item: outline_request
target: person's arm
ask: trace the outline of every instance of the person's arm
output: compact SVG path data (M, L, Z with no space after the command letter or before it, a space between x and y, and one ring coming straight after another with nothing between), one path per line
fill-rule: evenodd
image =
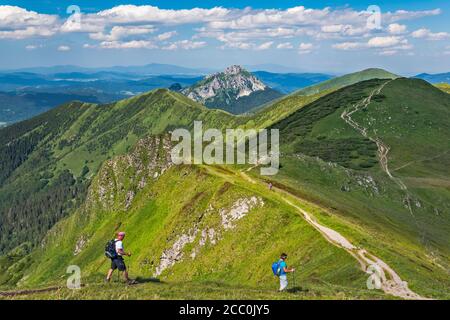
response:
M295 270L295 268L291 268L283 267L283 271L287 273L292 272L296 271Z
M131 256L131 253L130 252L126 253L121 247L119 250L118 248L118 253L121 255Z

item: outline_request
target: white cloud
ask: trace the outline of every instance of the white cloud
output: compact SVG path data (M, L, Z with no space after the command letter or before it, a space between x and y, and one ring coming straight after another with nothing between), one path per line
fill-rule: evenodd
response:
M311 43L300 43L299 48L299 50L311 50L313 48L313 44Z
M174 43L169 44L171 45L164 46L160 49L172 51L174 50L177 50L178 48L178 46Z
M123 42L119 41L104 41L100 43L100 47L106 49L156 49L157 47L153 42L146 40L132 40L130 41Z
M370 38L367 42L344 42L331 45L333 49L348 51L348 50L369 49L375 50L377 54L386 56L395 54L400 50L409 50L413 48L413 46L409 44L407 39L403 37L399 36L381 36L377 37Z
M45 28L39 27L35 27L29 26L31 27L26 27L25 29L9 30L0 30L0 39L23 39L35 37L48 37L53 36L56 32L53 30L43 27Z
M221 48L233 48L249 50L286 49L293 49L292 39L299 38L305 47L297 49L301 53L310 53L315 47L307 41L329 40L333 39L340 42L331 46L339 50L348 50L364 48L373 48L380 54L385 54L389 51L412 49L406 38L407 27L397 22L442 14L440 9L416 11L399 10L382 14L382 22L386 27L381 30L370 30L367 25L368 12L355 10L349 7L334 9L328 7L320 9L307 8L300 6L284 9L228 9L224 7L183 9L163 9L149 5L120 5L115 7L95 13L85 13L75 15L75 19L67 19L54 15L42 14L15 6L0 6L0 38L19 39L38 37L49 37L59 33L76 32L89 34L89 38L98 43L84 44L83 48L99 48L121 49L144 48L150 49L157 48L157 43L167 50L185 49L186 50L200 48L207 45L203 38L207 38L221 42ZM450 38L446 31L434 33L427 29L419 29L409 35L413 37L431 40L440 40ZM197 33L189 40L175 41L171 38L179 33L185 25L191 25ZM173 26L171 31L154 34L162 26Z
M208 24L209 29L242 29L252 29L277 26L290 26L305 27L318 26L325 33L337 33L342 31L345 26L351 26L359 29L365 26L370 13L366 11L356 11L350 8L332 10L328 7L321 9L313 9L302 6L298 6L282 10L280 9L266 9L262 10L250 9L241 10L240 12L231 12L227 19L223 19L219 21L213 21ZM399 10L382 14L382 20L386 23L391 23L403 20L408 20L437 15L441 13L440 9L415 11ZM229 19L233 15L237 16Z
M245 50L248 50L253 48L254 46L254 44L246 42L240 42L226 41L224 45L220 47L221 49L230 48Z
M58 24L58 16L45 14L41 14L15 6L3 5L5 6L0 6L0 39L22 39L34 37L47 37L52 36L57 32Z
M263 43L256 47L256 50L267 50L271 48L274 42L272 41L267 42Z
M387 29L390 34L401 34L405 33L407 28L406 25L396 24L398 23L389 24L389 25Z
M421 28L411 33L412 37L417 38L422 38L428 40L442 40L446 39L450 37L450 34L446 32L440 32L434 33L429 30L430 29Z
M298 48L299 50L298 54L307 54L311 52L314 47L315 46L311 43L302 43L304 42L300 43Z
M88 21L83 14L79 13L74 13L72 16L65 20L65 21L61 26L59 31L62 33L71 33L75 32L84 33L88 32L90 33L94 33L102 32L105 28L105 23L98 21Z
M390 47L401 44L406 44L407 40L401 37L395 36L381 36L377 37L374 37L369 40L367 44L370 47L381 48Z
M394 12L393 13L389 12L383 15L382 19L386 22L388 23L397 22L403 20L409 20L416 19L428 16L434 16L439 15L442 13L441 9L437 8L438 9L417 11L398 10Z
M32 50L36 50L36 49L44 47L41 43L40 45L27 45L26 44L25 49L30 51Z
M247 30L243 30L227 32L220 30L208 30L205 28L200 29L198 34L194 37L199 38L211 38L216 39L222 42L244 42L252 40L270 40L274 38L280 39L281 38L285 39L292 38L301 34L300 30L296 30L291 28L283 28L278 28L255 29Z
M209 23L208 26L214 29L254 29L264 27L272 27L275 25L279 26L300 25L320 24L320 21L326 17L330 13L330 8L318 9L308 9L303 6L299 6L297 7L289 8L285 10L269 9L261 10L249 10L239 17L231 20L215 21Z
M276 46L277 49L293 49L293 45L289 42L283 42L285 43L281 43Z
M166 32L158 35L156 38L160 41L164 41L169 39L178 34L177 31L169 31L171 32Z
M101 33L110 26L118 25L125 26L125 25L136 26L144 24L178 25L200 23L206 23L212 21L219 21L223 19L229 18L232 11L221 7L216 7L209 9L198 8L177 10L173 9L161 9L157 7L149 5L144 5L140 6L134 5L120 5L112 8L95 13L75 15L75 19L68 19L60 28L60 32L78 32Z
M164 47L161 48L164 50L175 50L179 49L188 50L197 49L207 46L206 42L201 41L181 40L182 41L177 41L170 44Z
M355 42L343 42L341 43L333 44L332 47L339 50L351 50L363 48L367 45L365 43Z
M109 34L105 34L102 32L96 33L92 33L88 36L93 40L108 41L117 41L127 37L139 35L143 35L155 32L157 30L153 26L147 25L142 26L114 26L111 30Z
M65 45L61 45L56 49L59 51L63 52L70 51L71 49L69 46Z
M326 25L321 27L321 31L325 33L338 33L342 31L344 27L344 25L340 24L334 25Z
M405 52L404 50L403 53L400 49L396 48L394 49L384 49L376 52L378 55L383 56L392 56L401 54L404 55L409 56L413 56L414 54L413 52L407 51Z
M45 14L41 14L33 11L29 11L25 9L16 6L4 5L0 5L0 28L23 28L31 26L38 27L44 27L42 26L53 27L58 21L58 16Z
M198 8L177 10L169 9L161 9L157 7L148 5L137 6L135 5L120 5L110 9L101 11L95 14L88 15L90 20L101 19L110 23L156 23L173 25L205 22L221 20L229 16L231 10L220 7L216 7L209 9Z

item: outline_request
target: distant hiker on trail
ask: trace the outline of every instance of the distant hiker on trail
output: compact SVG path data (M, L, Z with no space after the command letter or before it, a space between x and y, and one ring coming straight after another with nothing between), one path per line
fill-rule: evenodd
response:
M270 182L269 181L268 187L271 192L273 188L273 184Z
M288 254L282 253L278 262L273 263L272 268L274 274L279 277L280 282L280 286L279 290L280 292L284 291L287 287L288 286L287 273L294 272L295 272L295 268L288 268L286 263L287 255Z
M123 256L131 256L131 253L129 251L128 253L124 251L123 240L125 236L125 232L119 232L116 239L112 240L107 243L105 251L105 255L111 259L111 269L109 269L106 279L107 282L109 282L115 269L117 269L121 272L123 272L124 277L128 284L134 284L136 281L129 279L127 269L124 261Z

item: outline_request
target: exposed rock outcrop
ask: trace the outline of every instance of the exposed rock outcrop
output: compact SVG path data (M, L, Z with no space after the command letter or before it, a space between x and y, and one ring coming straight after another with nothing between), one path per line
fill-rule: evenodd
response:
M181 92L193 100L203 103L208 99L216 96L221 93L228 91L227 98L236 100L241 97L247 96L256 91L264 90L268 87L254 76L238 65L233 65L224 70L225 71L209 75L202 81L191 87L185 89Z
M89 191L87 201L88 205L95 205L105 210L112 209L125 210L129 209L137 192L145 187L149 181L158 179L160 175L173 165L170 153L172 145L169 134L162 136L151 136L138 141L132 152L124 155L118 156L105 162L92 186Z
M197 243L191 251L189 255L194 260L200 252L201 248L208 244L215 245L221 240L224 232L228 232L236 227L237 221L245 217L254 208L264 206L264 200L260 197L253 196L248 198L239 198L229 207L216 209L211 205L200 215L201 219L194 224L188 231L177 236L171 247L165 249L161 255L159 264L154 271L153 276L160 276L163 271L173 266L184 259L185 255L184 249L188 244ZM220 221L219 226L206 224L202 222L203 218L214 215Z

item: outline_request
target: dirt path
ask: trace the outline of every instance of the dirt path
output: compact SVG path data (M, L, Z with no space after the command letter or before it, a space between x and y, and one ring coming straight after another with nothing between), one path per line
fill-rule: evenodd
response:
M405 195L404 202L407 207L409 212L414 219L416 225L420 231L419 225L412 209L411 200L411 196L407 187L405 183L399 178L392 175L389 169L388 160L388 154L391 148L386 144L378 137L373 137L368 134L367 129L352 119L352 114L365 108L370 104L373 96L380 93L383 88L389 83L394 80L388 80L380 86L372 91L369 96L363 99L359 102L354 105L349 109L344 110L341 115L341 118L348 124L363 135L366 138L376 143L378 149L378 153L379 161L381 168L388 176L393 182L395 182L404 193Z
M282 200L300 212L305 220L316 229L332 244L345 250L353 256L359 263L363 271L370 274L374 272L379 273L381 289L388 294L405 299L427 299L410 290L408 285L389 265L379 258L367 252L365 249L356 247L346 238L335 230L322 225L315 220L312 215L282 195ZM369 96L365 98L341 114L341 118L365 137L376 143L378 150L379 160L381 168L388 176L393 181L406 193L405 201L411 215L415 218L411 205L411 198L407 187L400 178L394 177L389 170L388 161L389 146L377 137L371 137L368 133L366 128L362 126L352 119L352 114L368 106L371 102L373 96L380 93L383 88L392 80L388 80L371 92ZM247 175L247 172L255 167L250 167L244 172L239 173L244 179L252 183L257 183L254 179ZM286 193L301 201L305 201L283 189L275 188L282 193Z
M286 194L302 202L305 200L285 190L275 187L272 189L277 191L283 201L298 211L306 221L322 234L325 239L332 244L347 251L350 254L358 261L363 271L371 275L376 270L379 272L381 289L388 294L405 299L428 299L413 292L408 286L407 282L403 281L401 278L389 265L379 258L369 253L364 248L359 248L354 245L346 238L338 232L317 222L313 216L305 210L300 207L283 195ZM246 172L241 171L240 176L254 185L259 182L248 175Z
M443 156L447 154L450 150L447 150L443 152L434 156L422 159L416 160L411 161L404 164L398 167L391 170L392 171L396 171L401 169L407 167L412 164L421 162L434 160Z
M28 295L32 294L49 292L54 291L60 290L64 288L65 287L47 287L49 288L35 289L29 289L14 291L3 291L5 292L0 291L0 297L10 297L24 295Z

